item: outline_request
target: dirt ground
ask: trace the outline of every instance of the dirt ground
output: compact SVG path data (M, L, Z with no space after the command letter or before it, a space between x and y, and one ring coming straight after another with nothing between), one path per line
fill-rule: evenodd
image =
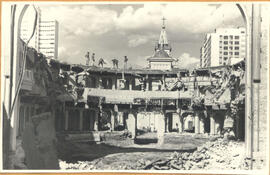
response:
M134 141L128 138L123 138L121 134L117 133L106 133L103 142L99 144L67 142L61 144L59 165L62 170L203 170L248 170L250 167L250 159L245 158L245 145L243 141L228 140L220 137L210 137L207 135L199 135L187 133L185 134L171 133L165 134L164 143L163 145L157 144L156 135L155 133L149 133L138 136L136 140ZM265 169L266 163L265 159L253 159L254 169L259 170Z
M134 140L127 138L122 137L121 133L117 132L112 133L106 133L104 141L99 144L91 143L61 142L58 147L59 151L60 165L60 169L98 169L103 170L138 169L137 163L141 159L146 164L158 159L162 158L163 159L169 158L174 152L193 152L200 146L211 139L204 135L185 134L171 133L165 134L164 141L164 145L158 145L157 140L156 133L150 133L144 134L139 136Z

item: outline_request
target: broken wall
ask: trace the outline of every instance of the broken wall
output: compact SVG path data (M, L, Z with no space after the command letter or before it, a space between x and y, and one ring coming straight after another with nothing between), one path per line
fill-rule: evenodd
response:
M27 122L22 136L22 147L25 153L25 164L27 167L27 169L59 169L59 165L57 156L56 145L56 141L57 141L55 132L54 123L54 119L51 112L48 112L33 116L32 119Z

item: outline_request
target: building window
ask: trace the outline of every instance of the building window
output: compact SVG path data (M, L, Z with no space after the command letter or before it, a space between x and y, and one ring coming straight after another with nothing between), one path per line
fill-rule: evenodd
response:
M228 36L224 36L224 39L228 39Z
M224 57L225 62L228 58L229 57Z
M239 36L235 36L235 39L239 39Z
M233 39L233 37L234 36L230 35L230 39Z
M235 47L235 50L239 50L239 47Z
M228 41L224 41L224 44L228 44Z
M224 55L228 55L228 52L224 52Z
M239 41L235 41L235 44L239 44Z
M235 55L239 55L239 52L235 52Z
M224 47L224 50L228 50L228 47Z

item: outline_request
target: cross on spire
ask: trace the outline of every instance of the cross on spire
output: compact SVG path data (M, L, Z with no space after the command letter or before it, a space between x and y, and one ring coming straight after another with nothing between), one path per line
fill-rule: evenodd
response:
M162 28L165 29L165 22L166 18L164 17L161 19L163 20L163 24Z

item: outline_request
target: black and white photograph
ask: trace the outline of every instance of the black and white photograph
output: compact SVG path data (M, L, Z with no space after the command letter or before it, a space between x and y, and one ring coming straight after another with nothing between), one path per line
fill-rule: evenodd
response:
M29 1L19 2L6 1L1 3L1 135L1 145L0 172L81 172L162 173L269 174L269 28L270 4L266 2L169 2L164 1L142 2L79 1L67 2L62 1L38 2Z

